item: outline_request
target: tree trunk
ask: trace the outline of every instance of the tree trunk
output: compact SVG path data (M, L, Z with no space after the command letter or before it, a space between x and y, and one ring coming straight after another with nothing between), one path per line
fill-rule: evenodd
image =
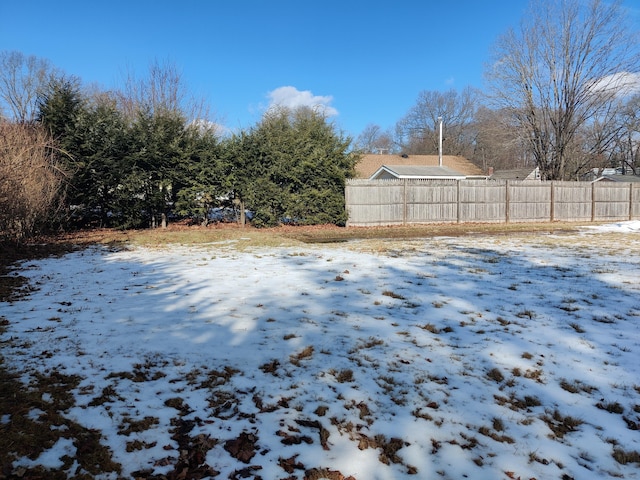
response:
M240 226L244 228L246 224L245 204L243 200L241 200L239 204L240 212Z

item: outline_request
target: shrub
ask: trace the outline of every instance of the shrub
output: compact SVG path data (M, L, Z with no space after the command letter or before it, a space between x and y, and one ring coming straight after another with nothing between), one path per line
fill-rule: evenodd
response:
M19 241L36 233L49 219L49 214L55 207L62 182L63 175L54 155L51 140L41 128L35 126L4 123L0 122L0 240Z

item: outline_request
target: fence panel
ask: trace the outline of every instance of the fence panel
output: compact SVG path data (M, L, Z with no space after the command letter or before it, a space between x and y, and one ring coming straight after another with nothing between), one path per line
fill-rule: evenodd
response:
M551 210L551 189L549 183L537 182L524 182L508 182L506 187L508 194L508 217L507 221L516 223L523 222L542 222L550 220Z
M506 221L506 198L507 192L504 183L482 181L459 182L460 191L459 200L459 216L458 221L463 222L474 222L478 221L489 222L502 222Z
M436 181L432 182L420 181L407 183L407 206L406 215L408 223L456 222L457 217L457 183L454 181Z
M405 185L403 181L388 180L386 181L366 182L350 181L345 193L347 210L349 218L357 219L357 225L389 225L406 223L404 212Z
M345 195L349 226L386 225L421 223L468 222L518 222L626 220L640 218L640 184L604 182L594 183L580 182L500 181L474 180L452 181L422 180L348 180Z
M551 186L554 200L553 207L553 214L551 220L558 221L591 221L593 213L593 193L594 185L587 182L551 182Z
M632 199L631 194L632 184L625 184L619 183L607 182L600 185L594 190L594 203L595 213L594 215L596 220L628 220L630 217L630 208Z

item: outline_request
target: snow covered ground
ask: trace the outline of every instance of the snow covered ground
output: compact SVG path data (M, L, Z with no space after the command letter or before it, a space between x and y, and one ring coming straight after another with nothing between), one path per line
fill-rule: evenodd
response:
M96 247L55 258L26 262L19 271L37 288L26 299L0 304L0 316L8 320L2 339L5 365L31 383L37 374L56 371L82 379L72 391L76 403L62 414L87 428L99 430L127 479L135 472L158 475L172 471L184 450L184 438L202 453L197 461L216 478L310 479L314 478L397 479L533 479L640 478L640 223L626 222L569 235L476 236L399 241L357 241L340 244L274 248L237 249L234 243L207 244L196 247L139 248L117 251ZM64 456L73 457L78 446L63 436L36 459L16 458L14 467L36 465L59 467ZM117 473L105 473L99 478L117 478Z

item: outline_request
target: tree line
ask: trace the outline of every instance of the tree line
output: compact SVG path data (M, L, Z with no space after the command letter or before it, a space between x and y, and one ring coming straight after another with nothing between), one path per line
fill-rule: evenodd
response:
M640 58L638 37L620 0L532 0L518 28L510 29L496 41L486 72L488 86L484 92L472 88L444 91L423 91L403 118L387 131L371 123L354 142L320 111L308 108L269 110L255 126L227 135L210 119L206 101L191 96L176 66L155 61L142 78L129 73L119 90L102 91L56 69L48 61L16 52L0 52L0 235L16 238L29 235L44 227L101 226L132 228L163 225L173 216L186 216L206 224L212 209L227 205L243 224L249 211L254 226L273 226L284 222L345 224L344 184L362 153L436 154L439 146L439 119L444 120L444 153L464 156L485 170L538 166L543 180L577 179L593 168L614 167L640 174L640 118Z
M289 222L298 224L345 223L344 181L352 175L358 155L350 149L351 139L343 134L320 111L308 108L272 108L255 126L231 135L223 135L219 126L207 119L203 102L188 98L180 73L173 65L153 63L144 78L128 77L124 88L118 92L84 88L79 79L61 73L44 62L17 52L1 52L0 57L4 72L14 78L29 79L30 84L3 90L4 103L12 109L12 118L0 122L0 230L5 237L18 238L32 234L42 227L70 228L95 226L125 228L153 227L163 225L176 216L206 223L214 208L224 207L238 214L238 222L246 222L245 212L250 211L253 225L263 227ZM16 206L19 197L35 211L27 215ZM27 173L31 177L32 189L20 176ZM24 96L24 90L37 89L37 95ZM57 193L44 197L39 190Z

